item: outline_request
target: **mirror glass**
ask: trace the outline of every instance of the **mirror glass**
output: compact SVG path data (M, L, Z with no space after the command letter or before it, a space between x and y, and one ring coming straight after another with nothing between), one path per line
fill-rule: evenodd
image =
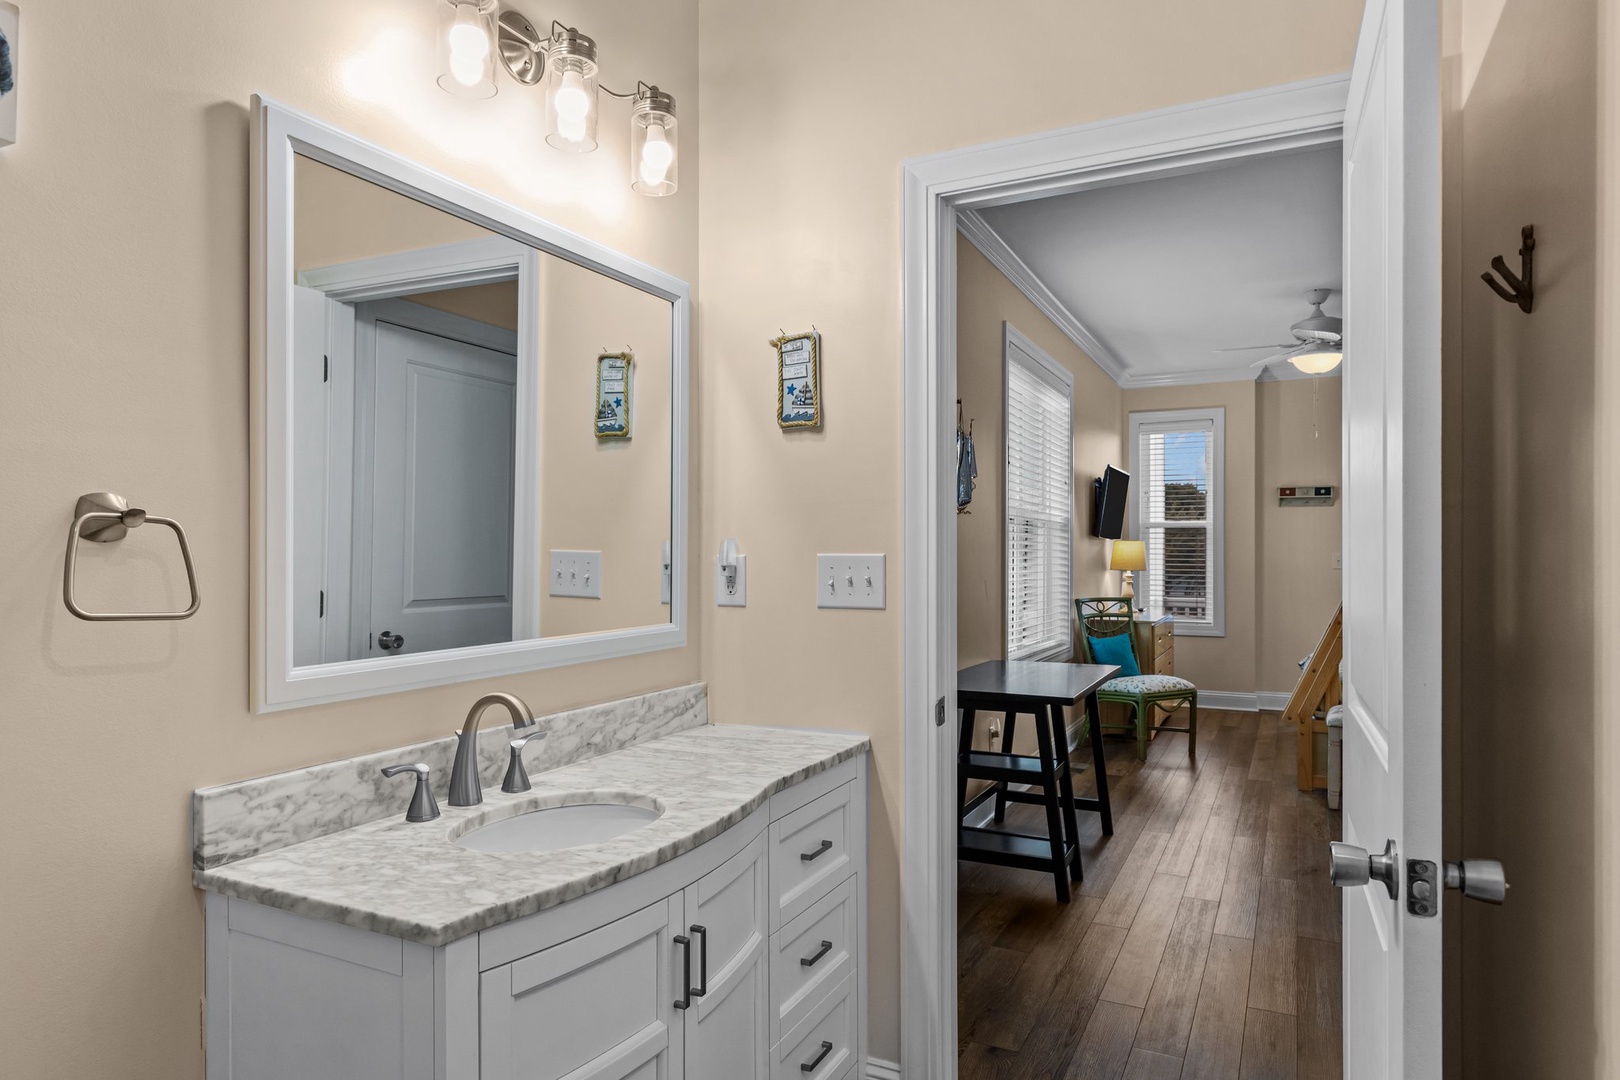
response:
M667 299L306 156L296 155L293 170L291 380L289 431L292 665L297 668L669 624L672 466L673 304Z

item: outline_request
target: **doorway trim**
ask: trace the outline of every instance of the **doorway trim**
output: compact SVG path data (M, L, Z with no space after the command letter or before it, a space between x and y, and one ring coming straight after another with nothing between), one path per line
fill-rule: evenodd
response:
M956 564L954 462L956 285L955 264L959 212L1082 191L1088 188L1194 172L1247 157L1307 149L1342 139L1349 75L1337 75L906 160L902 165L903 351L903 746L904 768L902 867L902 1065L906 1077L951 1078L957 1076L955 744L946 721L955 714Z

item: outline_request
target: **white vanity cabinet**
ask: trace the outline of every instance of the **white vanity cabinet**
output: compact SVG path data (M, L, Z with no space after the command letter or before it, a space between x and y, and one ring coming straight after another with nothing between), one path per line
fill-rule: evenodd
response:
M863 754L777 793L748 817L692 851L605 889L435 948L210 893L208 907L208 1075L236 1080L684 1080L843 1080L864 1074L866 760Z

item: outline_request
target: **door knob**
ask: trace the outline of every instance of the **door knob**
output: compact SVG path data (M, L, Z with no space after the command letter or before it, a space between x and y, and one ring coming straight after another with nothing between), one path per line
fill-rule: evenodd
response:
M1462 891L1464 897L1498 905L1504 903L1508 885L1505 880L1505 873L1502 863L1492 860L1463 860L1445 864L1445 887Z
M1383 883L1390 898L1396 899L1398 891L1398 863L1396 843L1388 839L1382 855L1370 854L1366 849L1343 842L1330 842L1330 882L1340 888L1365 885L1374 879Z
M393 633L385 630L378 635L377 642L379 647L385 651L395 651L401 648L405 642L402 635Z

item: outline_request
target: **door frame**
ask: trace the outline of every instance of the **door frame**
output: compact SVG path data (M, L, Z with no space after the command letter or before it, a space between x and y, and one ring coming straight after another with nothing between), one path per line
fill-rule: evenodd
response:
M955 414L956 246L960 212L1080 191L1094 186L1194 172L1246 157L1289 152L1341 141L1350 77L1342 74L911 159L902 163L903 327L903 745L904 769L902 864L902 1059L905 1075L947 1078L957 1076L955 738L945 722L955 711L956 627L956 553L953 448Z

